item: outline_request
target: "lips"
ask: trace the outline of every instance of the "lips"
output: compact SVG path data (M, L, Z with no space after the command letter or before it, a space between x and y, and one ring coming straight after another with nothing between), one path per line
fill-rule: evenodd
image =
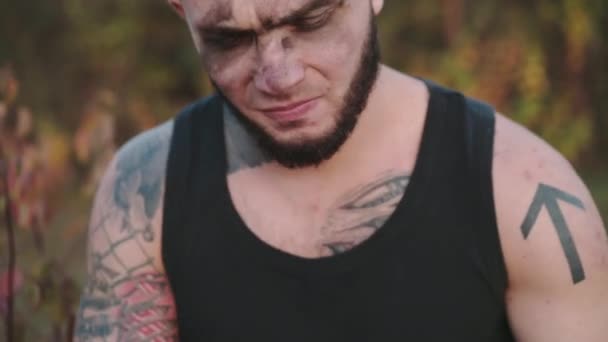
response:
M282 122L286 122L293 121L301 119L317 104L318 98L313 98L303 101L299 101L280 106L271 107L260 110L265 115L275 121Z

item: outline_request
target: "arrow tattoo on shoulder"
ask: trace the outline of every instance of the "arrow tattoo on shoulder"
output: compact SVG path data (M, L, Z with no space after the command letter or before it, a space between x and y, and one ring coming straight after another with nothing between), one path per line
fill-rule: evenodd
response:
M576 247L567 223L558 203L558 200L566 202L585 211L585 206L581 200L574 196L556 188L541 183L538 188L531 206L521 227L524 238L528 238L538 218L543 207L545 207L549 215L556 230L569 265L574 284L577 284L585 280L585 273Z

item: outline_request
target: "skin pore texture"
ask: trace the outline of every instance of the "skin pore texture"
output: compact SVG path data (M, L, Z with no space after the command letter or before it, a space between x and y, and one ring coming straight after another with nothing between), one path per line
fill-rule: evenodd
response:
M226 175L233 204L251 232L268 244L284 252L304 258L329 257L350 251L381 229L407 190L419 147L430 96L424 83L382 65L375 71L371 63L377 60L374 17L381 11L381 0L169 0L170 4L185 18L204 66L217 88L229 102L223 110L228 168ZM510 320L517 339L523 341L605 341L608 300L608 241L600 216L585 186L565 160L535 135L497 114L494 169L494 190L500 236L509 276L509 287L506 298ZM173 126L170 121L133 139L114 157L98 189L89 226L87 282L82 295L75 333L76 341L178 341L177 318L172 295L161 260L161 229L166 163ZM312 103L305 114L285 119L272 110L306 101Z

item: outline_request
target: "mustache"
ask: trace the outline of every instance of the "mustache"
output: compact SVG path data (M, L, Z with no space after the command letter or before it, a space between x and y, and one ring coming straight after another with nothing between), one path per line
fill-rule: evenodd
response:
M283 106L287 103L293 103L315 98L321 97L327 94L327 89L323 89L319 90L319 88L303 82L301 86L293 89L287 94L280 96L266 96L262 94L261 96L255 96L250 99L246 99L247 106L257 110L264 108L278 107ZM215 80L210 77L210 81L214 91L226 101L230 102L228 96L224 93Z

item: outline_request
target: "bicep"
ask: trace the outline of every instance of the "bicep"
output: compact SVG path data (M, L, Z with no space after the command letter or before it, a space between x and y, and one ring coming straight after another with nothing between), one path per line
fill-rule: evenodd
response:
M568 162L536 138L507 127L503 123L502 132L498 125L496 158L494 163L495 195L499 228L509 279L506 302L511 324L518 341L605 341L608 337L608 240L604 225L588 190Z
M506 301L511 324L518 341L583 341L596 342L605 341L608 337L608 257L608 244L600 219L594 214L593 203L586 200L583 208L574 206L561 200L554 209L544 207L534 221L530 217L522 218L522 226L519 226L520 240L512 243L507 250L509 258L508 262L511 278ZM530 229L526 238L524 233L526 229ZM526 228L526 223L533 226Z
M96 195L88 231L87 278L81 298L74 338L79 341L177 341L177 330L175 306L171 290L160 260L160 225L162 213L162 191L148 191L157 184L162 189L163 172L153 172L158 168L152 163L159 163L163 158L150 159L150 167L145 167L145 162L124 153L114 159L106 172ZM148 151L155 152L147 145ZM136 167L142 163L144 167ZM159 153L166 153L159 149Z
M608 337L608 301L606 297L606 283L589 284L567 291L550 293L531 290L517 290L512 292L507 299L509 317L512 329L517 341L524 342L528 341L537 342L567 342L571 341L604 342Z

